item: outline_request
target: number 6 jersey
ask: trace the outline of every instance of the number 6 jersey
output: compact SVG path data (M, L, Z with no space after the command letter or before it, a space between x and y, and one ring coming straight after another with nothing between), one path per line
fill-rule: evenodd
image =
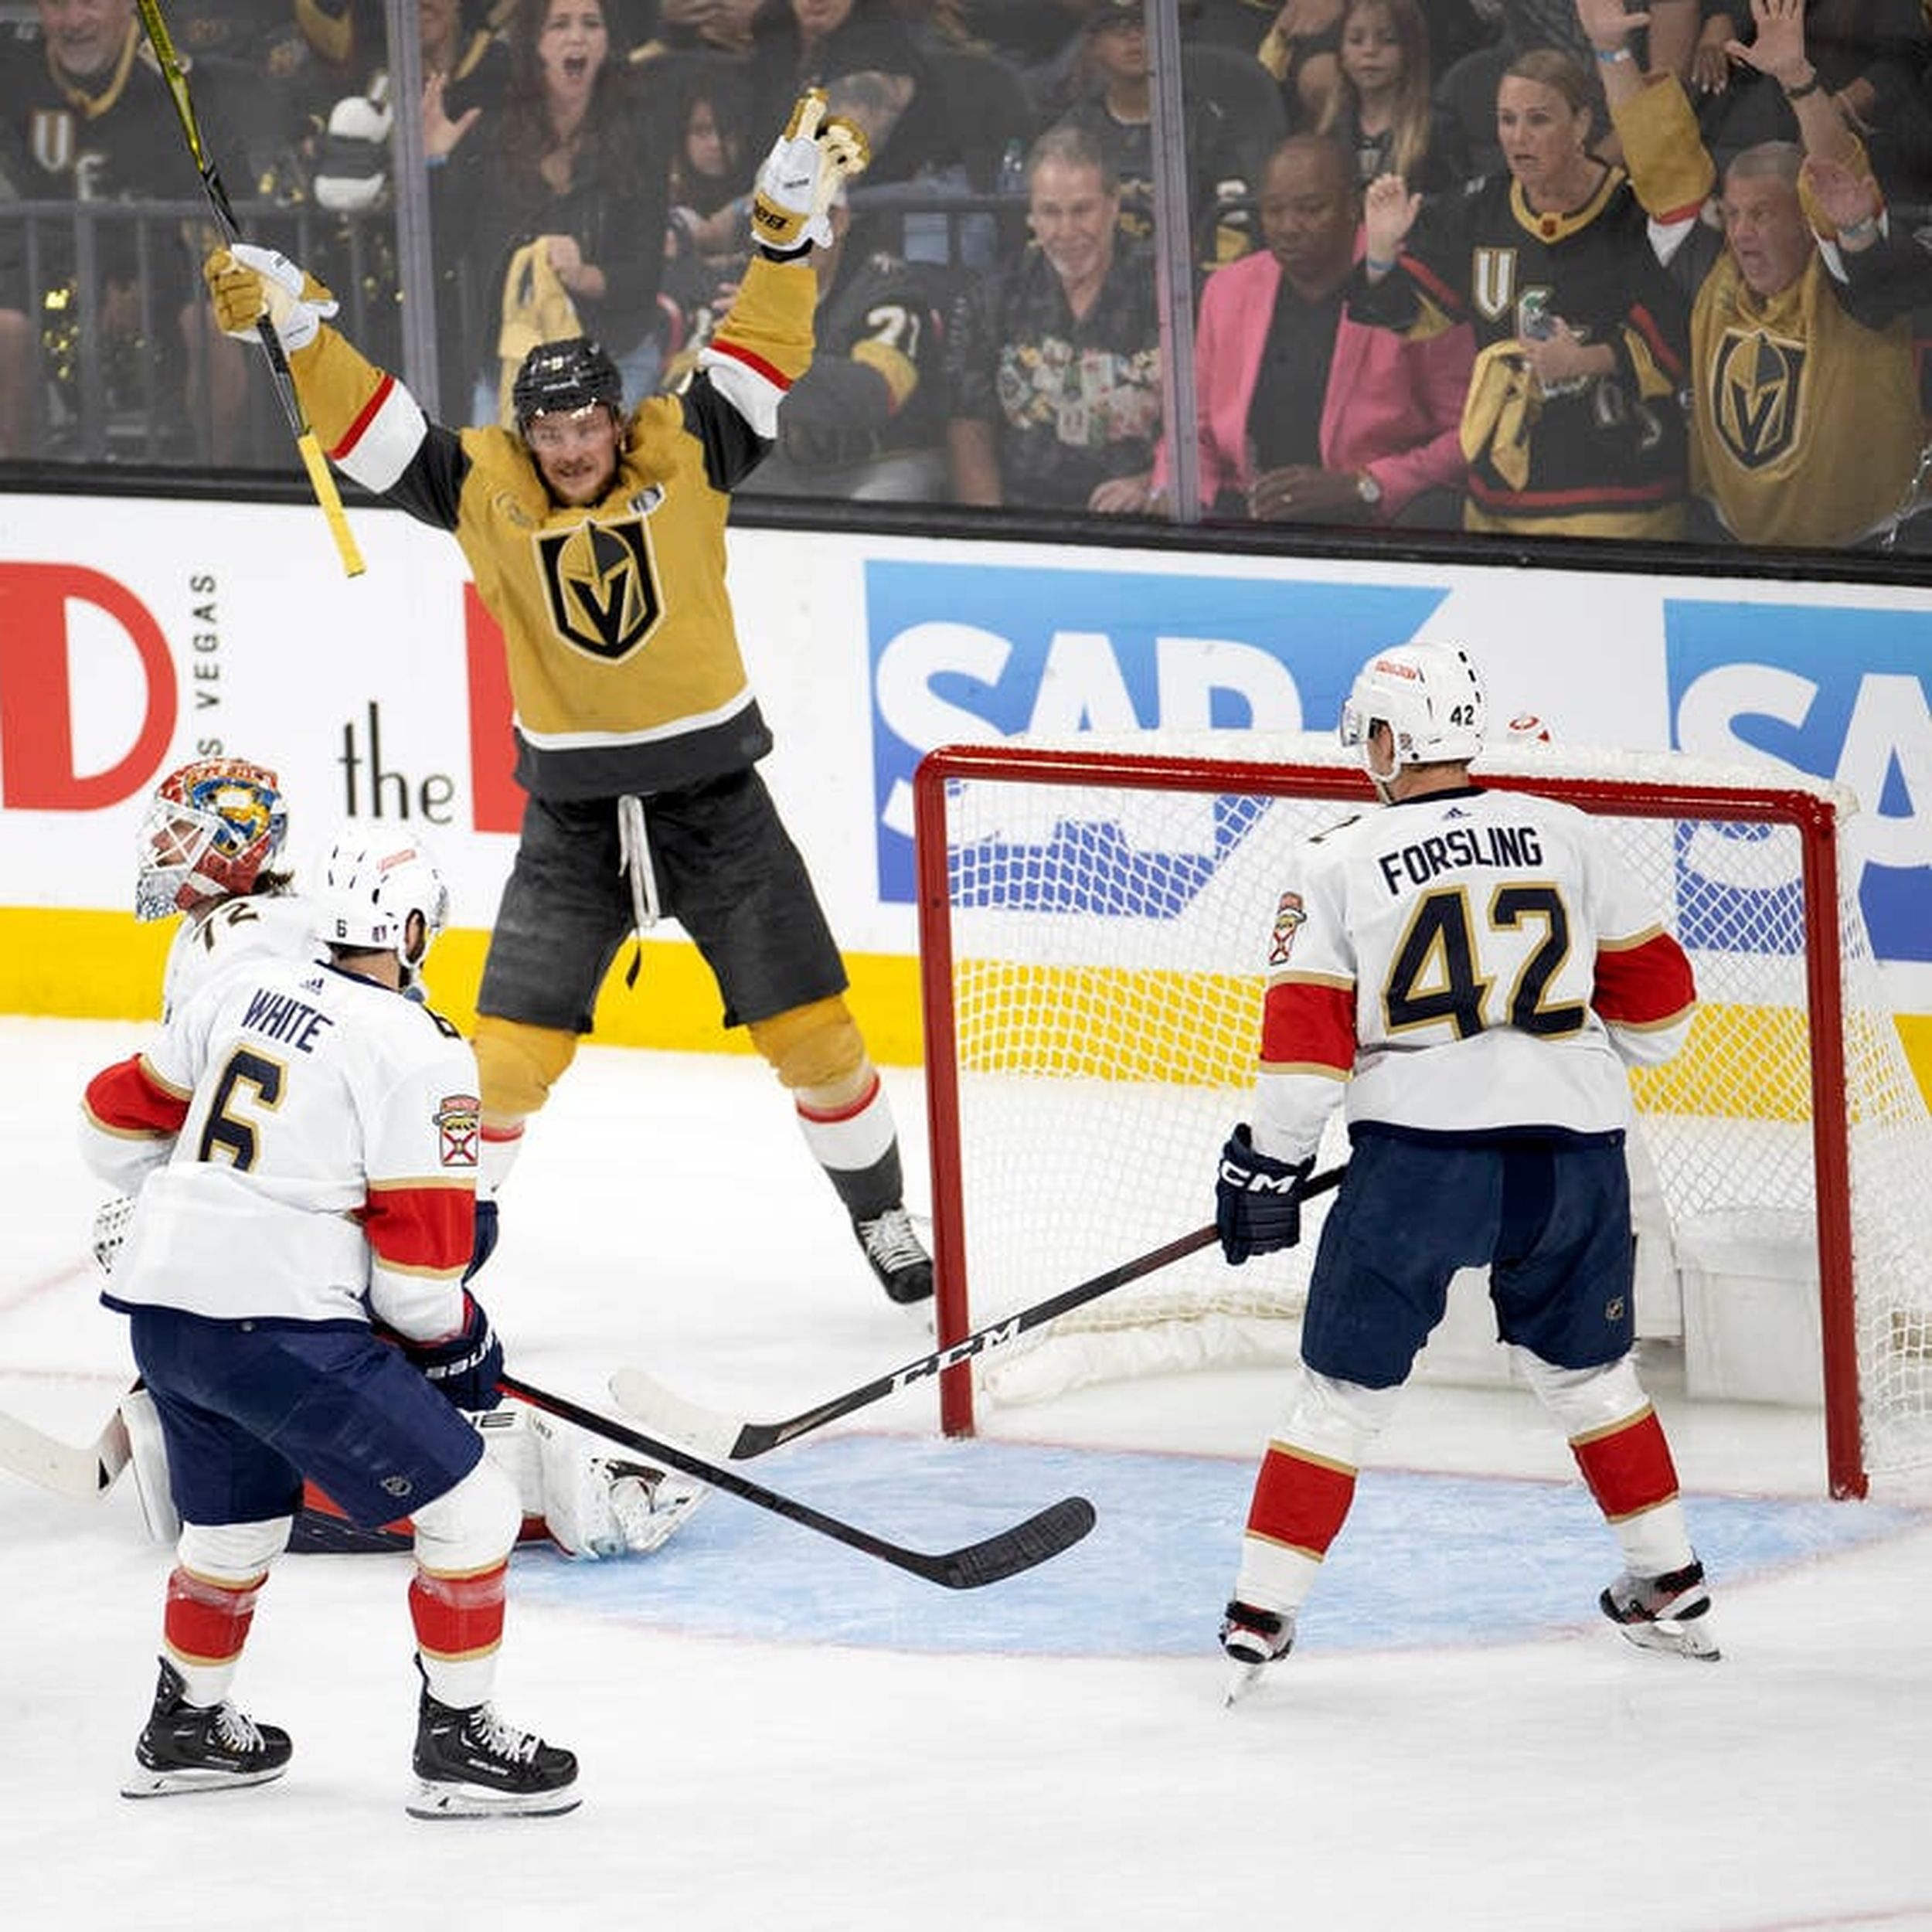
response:
M113 1307L161 1304L213 1318L363 1322L371 1313L412 1338L437 1338L461 1325L461 1275L471 1255L480 1111L473 1053L453 1028L425 1006L332 965L253 955L216 969L174 1009L148 1051L104 1070L88 1085L83 1111L83 1152L97 1175L140 1198L106 1301Z
M1623 1129L1631 1116L1624 1061L1651 1064L1673 1056L1687 1034L1695 993L1689 960L1586 814L1555 801L1473 787L1417 797L1351 819L1304 842L1277 907L1269 949L1254 1144L1277 1158L1298 1161L1311 1153L1345 1080L1349 1122L1374 1121L1433 1134L1482 1138L1532 1128L1592 1134Z

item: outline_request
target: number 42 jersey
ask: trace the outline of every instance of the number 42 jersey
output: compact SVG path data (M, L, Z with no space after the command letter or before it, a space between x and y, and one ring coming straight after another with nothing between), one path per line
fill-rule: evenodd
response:
M1348 1119L1454 1137L1485 1138L1531 1128L1597 1135L1627 1128L1631 1111L1625 1063L1654 1064L1673 1057L1686 1037L1696 996L1690 964L1637 880L1611 852L1590 816L1558 801L1471 787L1406 800L1355 817L1304 842L1277 905L1269 948L1253 1134L1256 1146L1277 1158L1299 1161L1311 1153L1345 1082Z

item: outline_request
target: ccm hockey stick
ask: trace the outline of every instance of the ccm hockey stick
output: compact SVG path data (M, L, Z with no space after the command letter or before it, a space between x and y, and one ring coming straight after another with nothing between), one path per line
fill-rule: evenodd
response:
M1094 1526L1097 1513L1087 1498L1066 1497L1021 1523L973 1544L936 1555L910 1549L863 1530L667 1442L662 1441L568 1399L505 1375L498 1379L502 1392L553 1413L594 1434L935 1584L952 1590L974 1589L1002 1580L1049 1560L1082 1539Z
M318 502L325 515L347 576L362 575L366 566L347 521L338 491L317 438L302 410L282 345L264 313L257 326L261 347L270 369L274 388ZM139 15L172 97L182 131L212 209L226 239L231 243L241 239L240 226L213 159L203 141L184 69L161 13L158 0L135 0Z
M77 1446L50 1435L17 1417L0 1411L0 1468L62 1495L83 1500L102 1496L111 1488L130 1458L129 1437L117 1406L92 1443Z
M621 1368L609 1378L612 1396L623 1410L710 1454L734 1461L753 1458L878 1401L907 1386L998 1347L1059 1316L1210 1246L1217 1238L1216 1226L1208 1224L969 1334L955 1342L917 1359L889 1372L783 1420L757 1422L727 1417L688 1400L639 1369ZM1301 1192L1304 1201L1337 1188L1347 1168L1345 1162L1312 1177Z

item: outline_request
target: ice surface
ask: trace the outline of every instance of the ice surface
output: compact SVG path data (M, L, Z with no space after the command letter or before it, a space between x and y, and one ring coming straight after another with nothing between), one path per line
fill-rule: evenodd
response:
M1932 1515L1903 1487L1862 1505L1825 1503L1816 1416L1660 1397L1716 1591L1723 1662L1698 1666L1639 1655L1591 1607L1617 1562L1553 1432L1520 1390L1412 1389L1306 1615L1301 1648L1230 1713L1213 1629L1232 1573L1250 1470L1281 1393L1280 1372L1253 1369L1083 1390L1044 1407L1000 1412L979 1442L938 1441L930 1384L747 1467L758 1480L921 1548L950 1547L1079 1489L1101 1512L1089 1542L1033 1575L965 1596L937 1590L720 1495L657 1555L630 1564L573 1565L540 1550L518 1557L498 1703L581 1755L585 1804L563 1820L426 1825L403 1814L415 1697L400 1558L287 1558L265 1590L236 1695L297 1740L288 1777L261 1791L130 1804L116 1786L150 1694L167 1551L145 1541L131 1485L79 1506L0 1476L0 1893L9 1928L363 1927L492 1923L715 1932L1138 1932L1201 1927L1761 1932L1805 1927L1932 1932L1932 1867L1923 1795L1932 1738ZM481 1286L519 1374L594 1402L610 1366L638 1362L695 1399L759 1417L788 1414L923 1352L925 1331L877 1293L769 1077L755 1062L587 1049L565 1080L505 1194L503 1243ZM129 1367L121 1323L98 1307L84 1249L97 1189L74 1153L70 1121L86 1074L138 1043L138 1029L0 1019L5 1168L0 1272L0 1404L79 1440L103 1420ZM915 1175L924 1172L917 1080L889 1076Z

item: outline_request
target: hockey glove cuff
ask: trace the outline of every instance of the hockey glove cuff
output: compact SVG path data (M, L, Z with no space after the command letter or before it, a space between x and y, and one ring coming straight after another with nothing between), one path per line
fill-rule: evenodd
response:
M504 1352L481 1304L466 1290L464 1300L464 1323L457 1334L437 1343L427 1344L402 1338L402 1347L423 1376L458 1409L471 1412L495 1407L502 1400L498 1384L504 1368Z

